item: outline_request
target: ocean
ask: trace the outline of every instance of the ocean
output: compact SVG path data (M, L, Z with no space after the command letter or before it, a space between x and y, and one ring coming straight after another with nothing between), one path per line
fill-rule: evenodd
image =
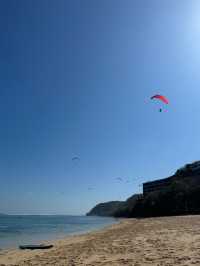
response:
M108 225L116 223L117 219L106 217L82 216L53 215L6 215L4 216L0 216L0 249L15 248L20 245L29 244L39 244L46 240L53 240L62 238L68 235L79 234L102 228Z

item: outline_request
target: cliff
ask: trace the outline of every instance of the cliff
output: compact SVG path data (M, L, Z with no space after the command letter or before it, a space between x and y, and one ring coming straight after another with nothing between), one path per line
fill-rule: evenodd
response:
M142 195L140 194L136 194L132 196L125 201L113 201L97 204L92 210L87 213L87 216L128 216L128 213L131 213L132 209L135 205L138 199L141 198Z
M93 208L85 215L89 216L114 216L114 214L117 210L123 206L124 202L122 201L109 201L111 202L107 202L98 204Z
M187 164L183 167L177 170L174 175L168 178L158 180L150 182L144 184L145 194L136 194L129 198L123 202L118 201L112 202L102 203L95 206L88 214L89 215L109 216L122 217L141 217L164 216L174 215L195 214L200 214L200 161L198 161L190 164Z

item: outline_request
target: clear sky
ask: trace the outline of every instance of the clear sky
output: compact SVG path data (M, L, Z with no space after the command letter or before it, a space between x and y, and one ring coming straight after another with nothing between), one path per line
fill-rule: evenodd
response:
M112 200L123 200L133 194L141 191L141 182L169 176L179 167L188 162L200 159L200 16L200 2L196 0L134 0L87 0L83 1L49 0L5 0L0 2L0 212L10 213L83 214L97 203ZM156 93L164 94L171 101L168 107L151 101L150 97ZM73 156L79 156L80 160L71 161ZM159 106L163 106L163 113L158 112ZM123 178L123 182L117 181L117 177Z

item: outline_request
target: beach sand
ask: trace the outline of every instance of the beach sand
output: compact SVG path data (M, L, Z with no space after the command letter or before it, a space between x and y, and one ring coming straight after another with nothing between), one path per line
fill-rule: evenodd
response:
M64 239L52 242L55 246L52 249L44 251L30 251L12 250L0 252L0 265L15 265L24 266L35 265L76 266L82 265L95 266L116 266L121 265L142 266L142 265L149 266L171 266L180 265L178 266L200 265L200 216L182 216L178 217L170 217L139 219L127 219L122 221L118 224L113 225L101 230L89 233L79 236L68 237Z

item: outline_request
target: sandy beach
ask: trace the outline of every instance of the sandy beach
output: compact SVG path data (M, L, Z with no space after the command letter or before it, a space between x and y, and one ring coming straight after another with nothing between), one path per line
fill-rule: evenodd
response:
M62 266L66 265L75 266L75 265L102 266L132 265L136 266L149 265L159 266L190 265L200 265L200 216L181 216L179 217L169 217L142 219L127 219L122 221L118 224L113 225L101 230L89 233L79 236L74 236L53 242L54 246L51 250L41 251L29 251L13 250L1 251L0 256L0 265L20 266L37 265L53 265Z

